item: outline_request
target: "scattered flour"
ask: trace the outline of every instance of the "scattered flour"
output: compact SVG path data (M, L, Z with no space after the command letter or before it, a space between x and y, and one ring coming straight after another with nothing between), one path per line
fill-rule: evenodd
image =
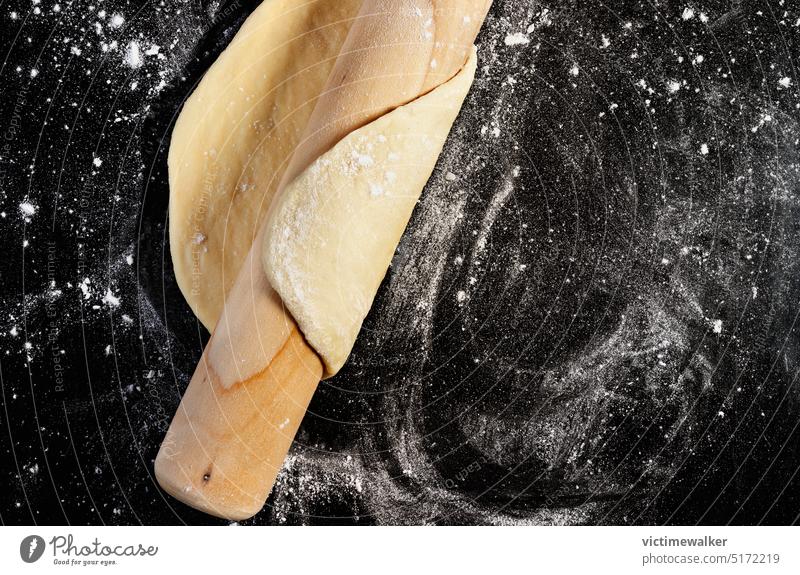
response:
M118 307L121 301L120 298L114 295L110 288L108 288L106 293L102 299L102 302L110 307Z
M505 38L504 42L506 46L511 46L526 45L530 43L530 38L523 33L519 32L518 33L508 34Z
M143 62L142 56L139 44L135 41L131 41L127 46L125 54L125 64L132 68L136 69L142 66Z
M36 214L37 207L30 203L26 201L19 204L19 209L21 213L24 217L30 217Z

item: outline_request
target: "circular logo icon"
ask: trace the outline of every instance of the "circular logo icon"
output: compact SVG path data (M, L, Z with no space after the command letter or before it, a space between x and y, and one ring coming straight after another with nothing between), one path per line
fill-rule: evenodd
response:
M20 545L20 555L23 561L27 563L33 563L40 559L45 550L45 542L43 538L37 535L30 535L23 539Z

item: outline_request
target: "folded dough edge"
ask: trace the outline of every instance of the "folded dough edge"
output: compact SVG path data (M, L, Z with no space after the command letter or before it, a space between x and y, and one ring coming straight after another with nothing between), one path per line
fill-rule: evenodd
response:
M314 1L302 0L269 0L261 3L250 15L225 50L218 56L183 106L172 134L168 157L170 188L169 209L169 235L174 274L180 289L195 315L212 332L224 308L224 303L265 217L286 165L302 137L320 92L324 89L349 29L361 6L361 0Z
M324 363L327 377L335 375L346 361L423 189L432 173L447 137L474 79L478 56L474 48L464 68L450 80L424 96L394 110L347 136L310 166L275 199L267 223L262 256L263 267L269 281L280 296L310 345L318 352Z

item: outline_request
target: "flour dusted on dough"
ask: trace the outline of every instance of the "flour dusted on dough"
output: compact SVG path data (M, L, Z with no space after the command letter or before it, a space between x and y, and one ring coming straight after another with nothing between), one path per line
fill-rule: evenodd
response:
M338 0L334 2L307 2L303 0L269 0L255 10L207 73L185 105L174 130L169 152L170 200L170 243L176 279L188 303L205 326L212 331L220 316L227 296L240 269L281 178L285 162L294 152L332 67L362 2L358 0Z
M263 263L267 277L300 327L308 342L322 356L328 377L334 375L346 361L419 197L433 170L445 141L473 81L477 60L474 50L463 70L451 80L428 94L391 112L349 135L315 162L285 189L274 205L264 238Z

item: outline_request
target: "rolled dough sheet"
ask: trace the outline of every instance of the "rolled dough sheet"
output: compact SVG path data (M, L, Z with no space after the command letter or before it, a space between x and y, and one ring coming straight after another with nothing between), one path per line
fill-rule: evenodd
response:
M210 331L215 327L223 308L225 297L233 284L263 220L287 162L300 139L361 4L361 0L266 0L254 11L187 100L175 126L169 151L170 205L170 244L177 283L195 314Z
M265 273L310 344L323 359L328 377L336 373L346 361L420 195L435 166L445 141L474 79L477 58L474 49L466 65L453 79L420 98L385 115L349 135L311 165L276 198L267 222L262 256Z

